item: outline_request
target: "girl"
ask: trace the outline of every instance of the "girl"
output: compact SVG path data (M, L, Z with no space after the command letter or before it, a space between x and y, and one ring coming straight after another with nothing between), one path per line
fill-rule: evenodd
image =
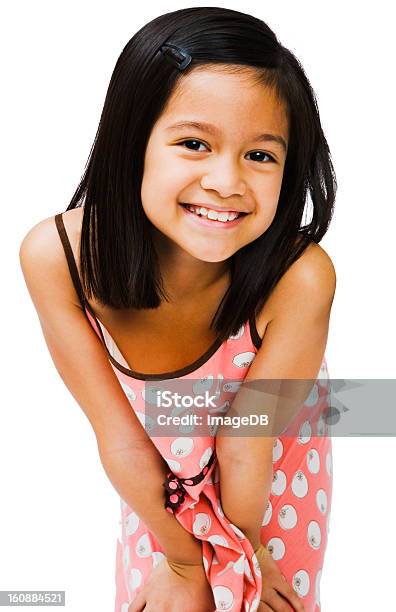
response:
M49 349L59 373L93 426L103 467L120 496L123 529L116 556L116 612L171 612L320 610L320 581L326 548L332 484L330 439L319 411L325 390L317 374L327 375L324 355L336 278L331 260L318 244L328 229L335 199L336 181L313 90L299 62L262 20L237 11L213 7L195 7L168 13L151 21L132 37L121 53L111 79L95 142L83 177L65 213L46 219L27 232L20 249L21 266ZM301 410L293 410L293 419L270 409L271 391L259 402L271 416L270 427L227 432L225 425L204 431L194 424L160 426L153 397L172 383L192 385L192 396L214 392L219 410L206 406L198 411L201 418L233 410L234 416L251 409L253 396L246 394L246 382L313 378L312 392ZM312 204L312 219L302 224L308 194ZM167 414L188 414L179 408Z

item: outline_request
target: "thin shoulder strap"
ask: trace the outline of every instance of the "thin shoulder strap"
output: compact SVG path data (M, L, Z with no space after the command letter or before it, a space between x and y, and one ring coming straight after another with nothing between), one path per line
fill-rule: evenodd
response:
M55 222L65 253L71 277L76 291L83 309L84 310L87 303L85 298L76 263L69 239L64 225L62 213L60 213L55 215Z

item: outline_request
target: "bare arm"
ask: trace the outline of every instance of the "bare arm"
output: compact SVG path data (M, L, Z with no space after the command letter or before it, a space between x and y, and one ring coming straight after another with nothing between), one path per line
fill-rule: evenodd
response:
M292 265L276 287L277 295L273 296L277 303L274 317L268 324L263 342L244 382L251 380L286 379L307 379L307 386L292 387L297 398L296 407L300 406L306 396L304 392L317 377L323 358L327 341L330 312L335 290L336 278L332 262L326 253L316 245ZM216 438L216 449L220 470L220 482L222 507L229 520L243 531L254 547L260 543L260 531L272 484L272 453L274 441L278 434L272 436L238 437L234 435L224 435L225 428L219 427ZM246 410L246 403L254 400L242 386L232 404L232 414L243 414ZM272 414L271 405L279 407L277 397L264 396L265 410ZM302 394L298 397L297 390Z
M84 412L94 431L102 464L114 487L125 502L132 507L154 534L168 558L177 561L194 563L202 561L201 543L183 528L174 516L165 509L162 484L169 468L151 441L134 412L109 362L102 344L87 320L83 312L70 277L64 253L52 216L34 226L25 237L20 248L20 261L26 284L37 312L45 340L56 368L65 384Z

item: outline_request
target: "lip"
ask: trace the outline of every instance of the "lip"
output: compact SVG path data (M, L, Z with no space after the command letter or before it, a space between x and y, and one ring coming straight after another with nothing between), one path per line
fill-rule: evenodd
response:
M185 214L187 218L190 218L192 222L205 227L210 227L213 229L218 229L225 230L234 228L240 224L247 215L243 215L232 221L222 222L213 220L209 221L204 217L190 211L184 206L180 202L180 205Z
M236 212L240 213L242 212L246 212L239 209L228 208L220 207L215 205L203 203L194 203L188 202L188 204L197 207L203 207L209 209L215 210L219 212Z

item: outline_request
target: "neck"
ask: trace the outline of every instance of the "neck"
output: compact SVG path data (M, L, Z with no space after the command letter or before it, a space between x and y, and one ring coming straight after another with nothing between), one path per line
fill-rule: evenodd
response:
M180 303L200 298L204 292L209 292L223 285L229 286L231 279L231 263L230 259L218 262L206 262L194 257L177 245L170 246L170 241L159 232L155 232L155 247L159 258L161 274L164 282L165 289L171 301Z

